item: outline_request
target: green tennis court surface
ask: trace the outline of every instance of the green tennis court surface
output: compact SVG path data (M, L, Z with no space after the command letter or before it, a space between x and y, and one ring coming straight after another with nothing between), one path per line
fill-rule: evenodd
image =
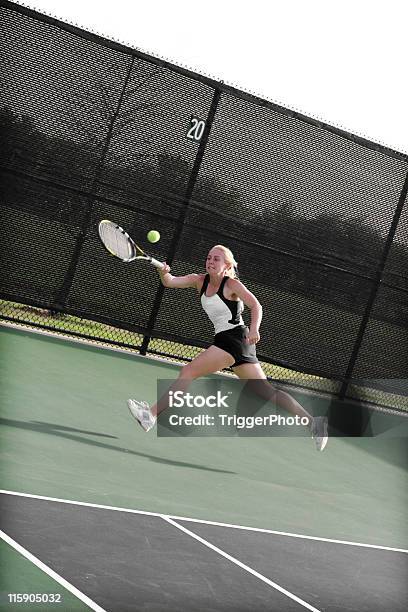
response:
M55 610L57 605L53 600L60 599L60 603L64 610L69 610L81 612L89 609L87 605L82 602L75 596L60 585L56 583L54 579L49 576L20 554L3 541L0 540L1 578L0 579L0 612L6 612L13 608L12 594L22 594L27 593L42 595L46 594L49 597L42 597L42 601L37 604L37 609L46 610ZM31 605L29 603L19 603L20 607L26 609ZM52 598L50 594L61 596Z
M125 402L128 397L141 396L150 401L156 400L156 380L174 377L178 369L173 365L2 327L0 333L1 365L1 489L34 495L243 526L402 549L408 548L408 535L404 518L407 505L406 456L406 438L381 436L369 438L331 438L324 453L317 453L310 438L158 438L155 432L145 434L130 417ZM14 587L32 592L53 592L39 581L34 591L32 583L37 573L26 559L21 560L3 544L2 559L14 559L19 580ZM83 603L77 602L71 609L82 609Z

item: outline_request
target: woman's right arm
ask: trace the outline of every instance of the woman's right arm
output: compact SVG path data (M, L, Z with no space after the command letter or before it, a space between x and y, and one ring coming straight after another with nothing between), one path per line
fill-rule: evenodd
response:
M198 283L201 279L202 275L198 274L191 274L183 276L174 276L170 274L170 266L164 264L164 268L158 270L162 283L165 287L170 288L198 288Z

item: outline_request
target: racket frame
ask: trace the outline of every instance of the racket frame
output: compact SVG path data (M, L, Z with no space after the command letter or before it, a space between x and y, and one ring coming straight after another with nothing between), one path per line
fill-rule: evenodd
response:
M109 253L124 262L127 263L137 260L145 260L152 264L155 268L164 269L164 264L144 252L142 248L134 242L134 241L124 229L116 223L110 220L104 219L98 223L98 232L101 242ZM104 240L102 228L108 224L114 226L115 230L119 230L127 241L130 248L131 253L130 257L124 259L111 250ZM137 254L139 251L140 255Z

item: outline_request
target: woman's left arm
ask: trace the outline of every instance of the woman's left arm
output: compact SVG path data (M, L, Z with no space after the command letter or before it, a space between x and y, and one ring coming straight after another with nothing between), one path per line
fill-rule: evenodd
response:
M262 318L262 307L255 295L248 290L238 279L230 279L228 282L228 286L233 293L238 296L251 311L251 322L248 336L246 340L250 344L256 344L260 339L259 329Z

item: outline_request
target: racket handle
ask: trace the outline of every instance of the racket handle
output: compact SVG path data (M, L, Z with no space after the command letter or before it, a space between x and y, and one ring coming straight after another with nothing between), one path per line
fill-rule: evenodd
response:
M152 265L159 269L163 269L164 268L164 264L157 260L152 257L150 257L149 260Z

